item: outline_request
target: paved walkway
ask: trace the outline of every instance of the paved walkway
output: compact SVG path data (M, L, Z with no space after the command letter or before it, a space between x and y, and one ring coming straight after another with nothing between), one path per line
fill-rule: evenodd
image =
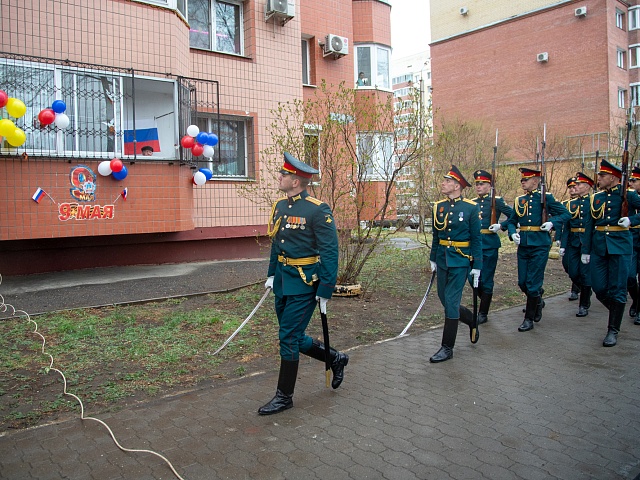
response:
M478 345L469 344L467 329L461 326L453 360L437 365L430 364L427 358L439 348L441 328L352 350L343 385L337 390L325 389L323 368L316 362L302 361L292 409L271 417L257 416L256 409L272 397L278 377L273 372L183 393L99 417L111 427L119 442L126 448L153 450L165 456L185 480L210 479L531 479L635 479L640 473L640 328L625 317L617 348L604 348L600 345L606 329L605 309L595 301L588 318L575 318L576 305L564 295L548 299L543 318L532 332L519 333L516 329L522 319L522 307L491 313L489 323L482 327ZM151 454L121 452L103 427L94 421L71 420L0 436L0 479L169 479L176 478L166 463Z

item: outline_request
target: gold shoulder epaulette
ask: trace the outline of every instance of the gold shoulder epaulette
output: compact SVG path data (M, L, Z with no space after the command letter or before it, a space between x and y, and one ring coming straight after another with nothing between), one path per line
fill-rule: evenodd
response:
M436 205L443 202L448 201L448 199L444 198L446 199L438 200L440 201L436 201L432 204Z
M464 197L463 201L470 204L474 205L478 205L477 204L475 201L465 198Z
M316 205L320 205L323 203L322 201L311 196L308 196L304 199Z
M278 203L283 200L286 200L287 198L288 197L284 196L282 197L281 197L277 199L273 202L273 206L274 206Z

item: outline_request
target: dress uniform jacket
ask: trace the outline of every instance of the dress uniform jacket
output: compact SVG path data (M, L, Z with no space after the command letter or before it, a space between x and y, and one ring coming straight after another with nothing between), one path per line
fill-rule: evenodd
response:
M589 271L589 265L586 265L581 262L582 247L586 240L586 224L591 216L590 209L591 195L588 194L583 196L569 200L564 203L571 217L565 224L561 233L561 248L565 248L565 253L562 260L563 265L574 283L580 286L590 286L591 282Z
M514 227L520 227L520 247L551 246L551 235L547 232L541 231L538 227L542 226L542 212L541 191L537 189L532 192L520 196L515 199L513 213L509 221ZM564 205L555 199L551 193L546 193L546 206L549 217L547 221L552 222L556 231L560 230L565 222L569 220L570 216ZM532 226L533 230L529 230Z
M430 260L437 262L438 268L461 267L470 267L472 259L474 269L482 270L482 248L480 211L476 203L467 199L458 198L453 200L447 199L435 203L433 211L433 239ZM457 242L467 243L467 246L457 246ZM439 241L450 242L450 245L441 245Z
M491 225L491 194L481 196L477 197L472 200L478 205L481 217L482 250L491 249L499 249L501 246L501 241L499 235L492 232L487 228ZM507 221L513 213L513 209L507 204L502 197L495 196L496 218L498 221L503 213L507 219L500 223L502 229L508 229L509 236L516 232L515 227Z
M271 224L273 233L268 275L274 276L273 291L277 297L314 293L322 298L331 298L336 283L338 267L338 241L336 227L330 207L325 203L309 195L306 190L290 199L286 197L279 199L272 208ZM289 260L293 263L298 263L294 259L310 259L307 265L294 265L286 264ZM313 262L314 257L319 257L317 262Z

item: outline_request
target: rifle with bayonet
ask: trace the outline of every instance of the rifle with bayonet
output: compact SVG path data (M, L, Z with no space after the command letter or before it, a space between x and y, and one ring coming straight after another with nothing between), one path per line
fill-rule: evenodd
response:
M622 158L621 170L622 172L620 193L622 200L620 217L628 217L628 206L627 193L629 181L628 168L629 170L629 141L630 135L633 125L633 113L634 107L632 102L630 108L630 112L627 124L627 128L626 137L624 145L624 150Z
M543 131L543 140L541 144L540 163L541 179L540 183L541 205L542 209L541 216L541 224L547 223L547 213L546 209L547 205L546 196L546 173L545 162L546 134L546 124L544 124Z
M599 153L599 148L596 152L593 178L595 179L599 178L597 176L598 165ZM593 186L594 192L595 194L597 191L597 181L595 181Z
M496 129L496 142L493 151L492 171L491 173L492 177L491 186L491 210L490 225L493 225L497 223L496 202L496 191L495 187L496 175L496 162L498 143L498 129Z

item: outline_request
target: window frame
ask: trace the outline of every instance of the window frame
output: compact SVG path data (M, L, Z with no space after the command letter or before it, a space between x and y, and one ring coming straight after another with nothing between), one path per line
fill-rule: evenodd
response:
M640 6L633 6L628 8L628 30L631 31L635 30L640 29Z
M192 44L191 33L192 29L190 24L189 48L193 49L220 53L230 55L241 56L245 56L245 31L244 24L245 20L244 9L244 0L201 0L207 2L209 7L208 12L209 16L208 21L209 46L206 48L202 46ZM233 52L217 49L217 40L213 46L214 39L218 34L217 26L216 7L219 4L225 4L234 6L238 8L238 16L236 28L239 36L238 48L238 52ZM189 17L189 0L187 0L186 8L187 18L188 23L192 23Z
M377 132L361 131L356 133L356 152L359 168L365 165L365 173L359 172L359 177L366 181L389 181L392 173L395 167L394 162L394 134L391 132ZM366 139L370 139L371 143L367 148L367 156L372 153L371 158L367 160L362 157L361 147L362 143ZM384 151L385 147L389 147L388 158L384 158L385 153Z
M618 88L618 107L622 109L626 109L626 90L623 88Z
M629 46L628 54L629 58L629 69L640 68L640 44L633 44Z
M213 175L212 180L247 180L251 178L249 173L250 167L249 163L253 141L253 117L237 115L226 115L220 114L219 119L221 124L220 126L219 143L215 147L216 152L213 158L202 160L197 160L198 164L203 164L212 171ZM220 173L220 168L222 161L225 141L226 143L225 133L222 128L223 122L234 122L243 125L243 145L244 155L242 160L243 162L244 173L226 174ZM217 117L210 115L200 115L196 124L203 121L206 122L206 131L217 132L215 125L217 121ZM236 148L236 170L238 166L238 153ZM220 160L219 165L216 165L216 159ZM202 125L199 126L202 132Z
M302 80L302 84L306 86L314 85L311 81L311 69L310 46L311 42L309 38L302 37L301 40Z
M617 8L615 10L616 27L624 31L625 29L625 18L624 20L625 13L621 10Z
M617 49L617 67L622 69L626 69L625 66L625 60L626 54L627 54L625 50L619 47Z
M354 75L355 73L354 84L359 89L377 89L392 92L393 88L391 73L391 48L375 43L359 43L355 44L354 65ZM387 68L383 75L385 75L386 85L379 85L373 79L378 79L379 75L380 62L378 55L384 51L387 55ZM361 66L359 59L359 53L361 49L369 49L369 69L367 73L367 67ZM368 81L368 84L362 85L358 85L358 78L361 71L365 73L365 77Z

